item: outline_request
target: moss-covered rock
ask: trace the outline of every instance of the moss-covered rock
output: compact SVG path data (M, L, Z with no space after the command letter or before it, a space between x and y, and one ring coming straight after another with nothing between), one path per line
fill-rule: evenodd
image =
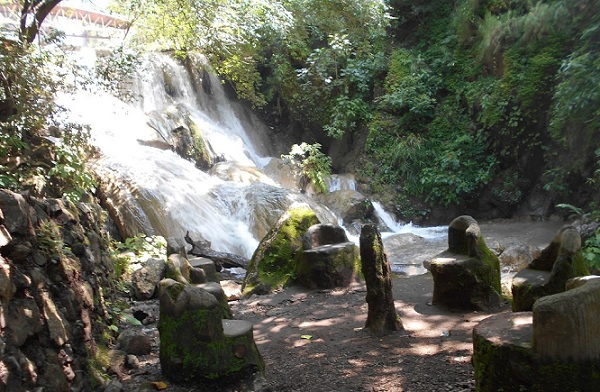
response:
M320 222L314 213L307 205L292 205L279 219L276 224L261 241L248 266L246 276L242 285L243 294L247 296L253 294L265 294L289 285L296 278L296 268L297 258L302 250L303 238L309 227Z
M513 300L512 305L513 311L527 311L531 310L536 300L545 296L565 291L567 281L572 278L589 275L581 249L581 239L577 229L571 226L565 226L559 230L549 245L541 252L540 256L533 260L526 269L522 270L513 278L512 289Z
M460 216L452 221L449 226L448 237L449 248L434 258L430 264L430 270L434 279L433 303L453 308L472 309L486 309L493 308L499 305L501 292L500 273L500 263L498 258L486 245L477 222L471 216Z
M215 380L244 378L248 375L264 373L264 363L254 342L251 323L238 320L222 320L222 309L217 299L204 289L165 278L160 284L160 318L158 326L160 337L160 357L161 367L165 375L176 382L196 381L201 382Z

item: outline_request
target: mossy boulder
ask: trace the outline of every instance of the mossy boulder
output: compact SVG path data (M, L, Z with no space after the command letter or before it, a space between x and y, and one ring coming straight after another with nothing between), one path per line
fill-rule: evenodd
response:
M307 205L292 205L279 219L275 225L260 242L248 266L242 289L244 295L248 296L252 294L265 294L286 287L295 279L297 258L303 249L303 239L305 234L312 225L320 223L314 212Z
M486 245L476 220L469 216L464 215L454 219L449 226L448 237L449 248L434 258L430 264L430 270L433 276L434 282L433 303L452 308L482 310L497 307L500 303L501 296L500 267L499 259Z
M545 296L566 291L566 282L572 278L589 275L581 249L581 238L577 229L572 226L565 226L559 230L548 246L524 269L513 278L512 287L513 302L512 303L512 311L530 311L536 300Z
M158 328L160 335L160 357L161 369L166 376L177 382L213 383L217 380L224 383L235 381L264 373L264 364L253 338L252 324L242 320L223 320L221 307L218 300L211 294L202 288L178 282L171 279L165 279L159 284L160 314ZM254 382L250 378L249 383Z

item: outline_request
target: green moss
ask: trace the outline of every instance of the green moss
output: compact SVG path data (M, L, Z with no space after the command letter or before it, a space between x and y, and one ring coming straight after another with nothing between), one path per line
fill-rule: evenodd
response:
M248 267L248 272L244 281L243 289L244 295L255 292L263 293L289 285L296 277L297 256L302 249L302 240L309 227L320 222L314 213L308 206L299 206L288 210L279 220L275 227L266 235L259 245Z
M478 335L474 335L473 340L473 364L475 373L476 389L479 392L496 392L500 391L509 392L513 392L529 391L532 380L532 350L531 345L521 346L516 345L506 346L497 346ZM520 375L525 380L519 380Z
M199 309L186 311L181 317L175 318L161 314L159 328L161 340L160 345L160 352L161 364L167 375L179 381L190 380L200 378L210 380L228 376L240 372L249 366L254 366L260 370L264 371L264 363L253 341L248 341L248 335L228 337L223 334L222 320L214 312L220 313L218 309ZM235 348L241 345L247 348L246 355L239 357L235 355Z

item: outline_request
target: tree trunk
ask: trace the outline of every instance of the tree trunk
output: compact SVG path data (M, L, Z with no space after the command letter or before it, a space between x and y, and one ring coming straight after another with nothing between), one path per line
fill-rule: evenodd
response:
M394 331L400 330L403 328L401 320L396 311L392 291L392 286L390 265L384 250L382 240L379 232L375 226L367 224L362 227L360 238L360 250L362 265L362 270L367 286L367 291L366 300L368 304L368 315L365 327L369 329L373 335L382 336Z
M32 43L37 35L43 21L55 6L59 4L62 0L24 0L21 12L20 29L19 34L22 42Z

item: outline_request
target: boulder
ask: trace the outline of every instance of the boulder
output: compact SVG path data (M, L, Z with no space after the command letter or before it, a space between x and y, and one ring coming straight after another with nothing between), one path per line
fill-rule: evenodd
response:
M329 289L334 288L347 287L359 277L360 273L360 260L358 247L352 242L344 242L315 247L304 251L298 259L296 277L297 282L309 288Z
M372 219L374 212L374 208L370 200L356 190L341 190L322 195L322 201L334 212L341 217L345 224L350 224L356 220L360 221Z
M155 258L151 258L146 260L143 267L133 272L131 279L132 291L135 299L140 300L146 300L151 299L154 295L158 284L165 276L165 260Z
M120 348L128 354L139 356L140 355L147 355L151 353L151 340L150 336L134 331L124 331L119 335L117 340L119 344Z
M190 283L190 272L192 267L187 259L183 256L179 254L172 254L168 256L165 266L166 270L165 276L178 282L185 283Z
M247 296L254 294L266 294L274 290L280 289L292 283L296 273L296 262L301 253L304 235L312 225L320 222L313 211L307 206L303 204L294 204L281 216L275 225L260 242L248 265L242 288L243 294Z
M160 360L163 373L176 382L192 381L196 383L203 383L212 380L235 380L246 379L256 373L260 374L264 373L264 364L253 339L252 323L240 320L221 320L221 310L218 300L204 289L165 278L159 285L160 311L160 320L158 326L160 337Z
M430 263L430 268L434 281L433 303L439 305L460 309L481 310L497 307L500 303L501 286L500 281L500 266L498 258L486 245L477 222L471 216L459 216L450 223L448 231L448 249L435 257Z
M567 280L578 276L588 275L581 249L581 239L577 230L571 226L564 226L555 236L549 245L524 269L515 275L512 282L512 294L513 298L512 307L513 311L526 311L531 310L535 301L543 296L558 293L564 291Z
M190 265L192 266L192 270L190 274L191 283L219 282L219 277L217 274L216 266L214 262L210 259L202 257L194 257L189 259ZM202 276L204 276L204 281L200 281Z
M538 247L524 243L515 243L506 247L499 256L500 263L502 272L508 273L521 271L528 266L531 261L540 256L541 252Z
M318 224L310 227L309 228L303 238L303 250L307 250L325 245L334 244L338 244L348 242L348 238L343 228L339 226L331 224Z

